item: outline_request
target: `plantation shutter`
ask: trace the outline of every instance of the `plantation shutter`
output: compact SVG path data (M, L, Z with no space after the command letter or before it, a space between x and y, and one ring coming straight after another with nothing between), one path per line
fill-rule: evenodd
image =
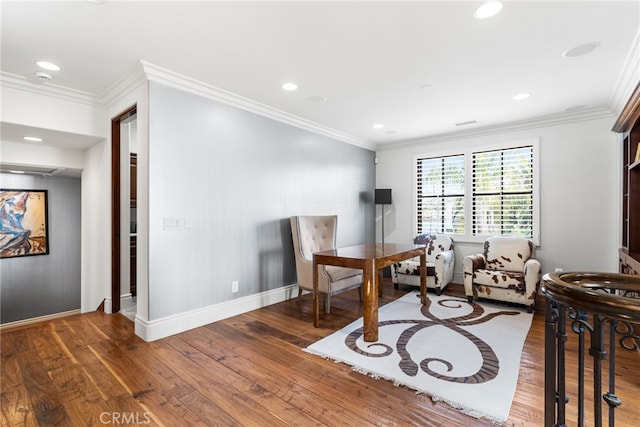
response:
M464 234L464 154L451 156L417 159L417 233L437 232L441 233Z
M473 152L472 171L472 228L474 236L496 235L532 237L533 233L533 146L528 146L515 148L478 152Z

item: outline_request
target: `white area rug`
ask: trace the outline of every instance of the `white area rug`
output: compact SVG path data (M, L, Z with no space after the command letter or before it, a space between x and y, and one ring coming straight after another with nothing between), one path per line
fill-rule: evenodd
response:
M508 417L517 382L521 353L533 316L524 309L495 305L487 302L468 304L465 299L429 294L429 306L421 307L417 292L413 292L379 309L379 341L366 344L363 339L363 322L361 318L335 333L309 346L305 351L350 365L354 370L373 377L386 379L429 395L435 400L440 400L477 418L484 418L503 423Z

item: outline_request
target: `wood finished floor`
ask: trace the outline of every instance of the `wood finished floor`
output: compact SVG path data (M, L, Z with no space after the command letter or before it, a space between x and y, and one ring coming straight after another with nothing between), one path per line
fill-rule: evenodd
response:
M321 316L321 328L312 328L311 299L308 295L237 316L154 342L146 343L134 335L132 322L120 315L107 315L97 312L72 316L17 329L4 330L1 334L1 426L163 425L162 426L486 426L492 423L473 418L404 387L356 373L348 367L301 351L305 347L360 317L359 301L355 290L332 299L332 314ZM544 314L539 307L524 347L518 383L507 426L543 426ZM624 404L617 412L617 426L636 425L640 415L640 353L619 351L617 390ZM394 289L387 283L381 305L404 295L409 288ZM451 285L447 293L461 296L461 286ZM568 357L568 373L577 371L575 359ZM570 411L568 425L575 425L575 411Z

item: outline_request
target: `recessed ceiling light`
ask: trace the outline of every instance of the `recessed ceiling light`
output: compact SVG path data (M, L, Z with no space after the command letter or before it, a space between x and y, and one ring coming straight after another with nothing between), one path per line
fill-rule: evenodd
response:
M528 98L532 95L529 93L520 93L512 97L513 100L523 100Z
M37 61L36 64L40 67L47 70L54 71L59 71L60 69L61 68L57 65L47 61Z
M567 50L561 55L568 58L581 56L590 53L600 46L600 43L596 42L587 42L589 43L584 43Z
M483 19L488 18L494 16L500 12L503 8L503 4L499 1L492 1L485 3L476 10L473 16L477 19Z
M282 84L282 89L286 90L287 91L294 91L298 89L298 88L297 84L289 82Z
M29 141L32 142L42 142L43 140L43 139L39 137L29 136L23 136L23 140Z
M380 129L384 128L384 124L380 123L377 123L373 125L373 128L376 129Z
M26 173L24 171L16 170L9 170L8 172L15 174L22 174Z

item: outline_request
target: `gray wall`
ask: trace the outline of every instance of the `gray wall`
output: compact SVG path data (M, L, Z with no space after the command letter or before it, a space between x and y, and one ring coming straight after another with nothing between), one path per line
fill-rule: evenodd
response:
M338 245L348 245L375 241L373 194L375 179L374 152L325 137L233 107L162 85L149 83L149 321L291 284L296 282L289 216L304 214L338 214ZM164 227L166 219L183 223L176 231ZM239 293L231 293L231 283L239 280Z
M48 190L49 254L32 256L0 259L0 298L1 302L0 321L5 323L72 310L80 309L81 243L81 179L7 174L0 174L0 184L2 188L19 189Z

